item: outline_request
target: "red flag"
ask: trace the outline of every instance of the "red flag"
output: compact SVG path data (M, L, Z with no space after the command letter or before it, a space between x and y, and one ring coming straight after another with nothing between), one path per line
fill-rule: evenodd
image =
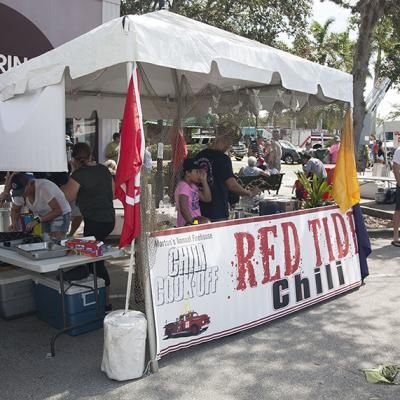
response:
M175 127L171 142L172 146L172 162L174 174L178 171L184 159L186 159L188 152L186 143L184 138L183 133L181 128Z
M138 86L138 78L136 64L129 84L126 100L121 131L121 138L119 160L115 180L115 195L122 203L124 207L124 222L119 245L120 248L125 246L131 243L133 239L139 236L141 227L140 222L140 169L143 161L144 153L144 135L142 121L142 116Z

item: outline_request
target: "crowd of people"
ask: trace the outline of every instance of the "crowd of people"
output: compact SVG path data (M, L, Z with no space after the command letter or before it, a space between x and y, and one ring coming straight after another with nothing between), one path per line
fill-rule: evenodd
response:
M279 131L275 130L272 132L272 136L271 140L267 140L262 137L260 137L251 140L251 141L248 145L249 147L248 156L256 158L256 167L266 172L268 175L280 173L281 169L281 165L282 151L281 145L279 141L280 138ZM241 172L246 176L246 173L252 170L248 169ZM253 158L248 165L253 164ZM252 171L254 176L255 170Z
M21 230L21 214L28 209L35 217L24 228L30 232L40 223L42 235L58 241L74 233L82 220L84 224L83 235L93 236L100 241L104 241L114 228L115 216L113 203L114 193L114 182L113 177L118 158L120 134L113 134L113 141L107 146L105 154L108 159L104 165L93 161L89 144L83 143L70 144L70 173L39 174L19 173L7 173L4 192L0 194L0 201L12 201L10 229L16 231ZM177 212L177 227L182 226L227 220L229 217L230 195L253 197L261 192L257 187L249 189L242 187L235 176L229 151L238 128L232 125L221 125L215 139L208 148L201 151L193 158L185 159L182 165L182 176L176 186L174 199ZM282 151L279 141L279 132L274 132L271 140L257 139L250 143L247 165L240 169L239 176L258 176L267 177L280 172ZM301 161L305 175L310 178L315 175L323 179L328 178L324 164L310 152L302 152ZM394 171L397 182L395 224L395 232L392 244L399 247L398 229L400 222L400 151L396 150L394 161ZM110 308L109 296L110 278L104 262L96 262L97 274L105 280L108 308ZM332 163L336 162L341 140L336 137L329 150ZM377 142L377 149L372 148L378 162L383 158L381 147Z

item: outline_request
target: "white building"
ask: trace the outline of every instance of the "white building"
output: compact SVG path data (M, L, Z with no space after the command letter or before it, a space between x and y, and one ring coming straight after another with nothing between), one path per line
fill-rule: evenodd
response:
M89 31L107 21L120 16L120 0L1 0L0 7L0 74L15 66L20 64L29 59L42 54ZM119 129L119 120L98 120L94 112L93 118L87 120L67 119L66 124L66 133L72 135L79 130L82 138L90 144L96 157L100 162L104 161L104 148L111 139L114 132Z
M388 149L393 148L397 148L400 143L400 121L386 121L376 129L377 138L383 142L387 141L386 142L386 146ZM383 132L386 132L384 137Z

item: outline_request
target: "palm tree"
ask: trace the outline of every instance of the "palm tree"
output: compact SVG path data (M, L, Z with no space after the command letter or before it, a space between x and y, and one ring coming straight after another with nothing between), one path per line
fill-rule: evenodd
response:
M329 29L332 24L335 20L334 18L328 18L326 22L322 25L316 21L312 22L310 30L314 40L313 41L315 46L316 60L319 63L325 65L329 52Z

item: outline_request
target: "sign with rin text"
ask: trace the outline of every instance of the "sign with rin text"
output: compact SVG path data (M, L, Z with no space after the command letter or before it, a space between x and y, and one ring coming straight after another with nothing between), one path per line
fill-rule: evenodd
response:
M149 252L152 292L157 334L157 353L159 357L171 352L238 332L284 316L359 286L361 282L357 242L352 212L342 215L336 206L323 208L194 226L173 229L152 234L149 240Z

